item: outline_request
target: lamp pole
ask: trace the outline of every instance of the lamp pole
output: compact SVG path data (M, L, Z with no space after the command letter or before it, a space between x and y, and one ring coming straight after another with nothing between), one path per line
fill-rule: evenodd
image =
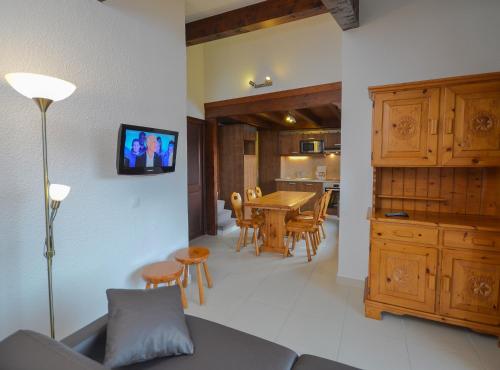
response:
M47 261L48 287L49 308L50 324L50 333L52 338L55 339L55 327L54 312L53 295L52 272L52 261L55 254L52 233L52 227L49 212L49 186L50 186L48 174L47 144L46 121L46 112L52 102L52 100L44 98L33 98L33 99L40 109L41 113L42 127L43 168L44 188L44 202L45 224L46 237L45 240L45 248L44 255Z

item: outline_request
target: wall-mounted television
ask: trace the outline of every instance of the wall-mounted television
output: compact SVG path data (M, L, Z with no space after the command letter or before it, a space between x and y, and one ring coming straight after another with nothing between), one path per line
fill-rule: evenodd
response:
M122 124L119 129L118 142L117 165L118 174L138 175L143 174L155 174L166 173L175 171L177 147L178 136L178 132L160 129Z

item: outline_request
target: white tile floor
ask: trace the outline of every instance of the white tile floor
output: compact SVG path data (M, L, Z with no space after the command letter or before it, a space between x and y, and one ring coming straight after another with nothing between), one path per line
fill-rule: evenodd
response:
M278 254L263 253L257 258L251 245L237 254L235 248L238 232L223 236L204 236L190 243L210 247L209 267L214 281L213 289L205 289L207 302L203 307L198 304L198 291L195 283L190 284L187 291L189 306L186 312L241 330L284 345L300 353L314 354L365 369L404 370L448 370L471 369L500 370L500 349L495 338L474 333L468 330L409 317L402 317L385 314L382 321L365 318L363 312L363 288L341 284L336 280L337 264L336 254L337 242L337 222L329 221L327 225L327 240L323 241L318 254L311 263L307 263L304 246L299 245L296 256L284 259Z

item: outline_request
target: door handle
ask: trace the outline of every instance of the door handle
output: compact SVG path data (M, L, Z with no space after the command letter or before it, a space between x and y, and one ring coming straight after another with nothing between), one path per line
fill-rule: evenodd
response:
M429 275L428 286L430 290L435 290L436 280L436 279L435 275Z
M436 135L437 133L438 120L436 119L429 119L430 123L430 134L432 135Z
M446 120L446 133L448 134L452 134L453 132L454 118L452 117L448 117Z
M442 279L442 285L443 291L448 292L450 291L450 277L448 276L443 276Z

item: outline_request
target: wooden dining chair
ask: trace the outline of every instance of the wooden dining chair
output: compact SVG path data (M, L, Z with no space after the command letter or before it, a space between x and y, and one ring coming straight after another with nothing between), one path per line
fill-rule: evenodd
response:
M326 239L326 235L324 227L324 222L326 221L327 215L328 206L333 192L334 191L330 189L325 192L322 197L324 197L322 207L321 213L318 222L322 235L323 239ZM313 211L305 211L293 217L296 220L311 220L313 217Z
M313 254L316 255L317 247L319 243L318 234L319 226L318 221L322 210L324 199L324 195L315 202L315 204L312 219L305 219L301 220L293 219L287 222L286 226L287 238L287 244L284 253L284 257L286 257L290 250L290 243L292 243L291 250L294 251L297 242L304 236L306 247L308 262L312 261L311 254L311 248Z
M260 253L258 243L257 236L260 229L263 223L262 219L257 217L252 217L247 220L244 216L241 194L234 192L231 195L231 204L237 219L236 223L240 228L240 233L237 245L237 250L239 253L242 242L245 248L246 246L247 236L249 227L253 229L253 237L252 237L255 248L255 252L258 257Z
M256 196L257 198L261 198L263 195L261 188L258 186L256 186L255 189Z

